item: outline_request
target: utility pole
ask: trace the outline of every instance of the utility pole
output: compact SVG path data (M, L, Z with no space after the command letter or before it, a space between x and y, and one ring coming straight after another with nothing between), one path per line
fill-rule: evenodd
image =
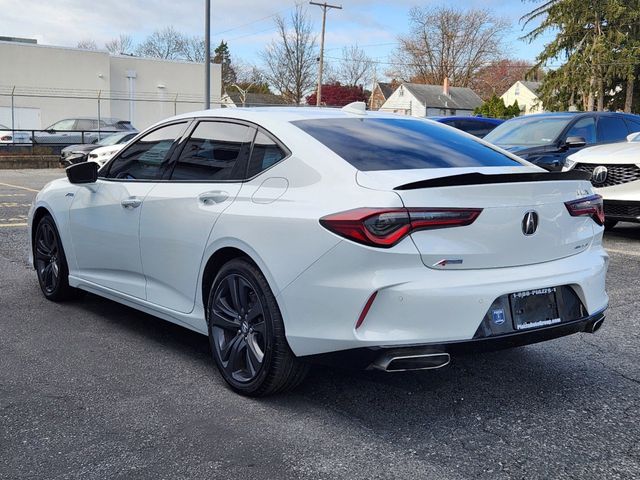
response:
M323 16L321 38L321 42L319 62L318 84L317 89L317 100L316 105L319 106L321 105L321 94L323 71L323 60L324 44L325 30L327 9L342 9L342 6L336 5L331 5L326 3L321 3L310 1L310 4L322 7L323 11Z
M210 54L210 26L211 4L211 0L205 0L205 74L204 97L204 109L210 109L210 72L211 70L210 65L211 61Z

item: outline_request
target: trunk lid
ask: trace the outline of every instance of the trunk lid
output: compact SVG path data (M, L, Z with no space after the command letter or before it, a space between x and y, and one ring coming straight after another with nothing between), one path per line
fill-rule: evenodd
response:
M573 255L588 248L595 233L596 224L590 217L571 217L564 203L593 194L592 185L586 180L558 180L556 175L549 174L549 180L511 181L513 176L501 179L490 176L498 174L541 173L538 167L489 167L466 169L457 168L440 169L357 172L357 182L365 188L395 190L407 208L482 208L483 210L474 223L469 226L417 231L410 235L420 253L423 263L429 268L451 270L494 268L517 266L545 262ZM508 179L507 183L471 184L456 185L456 179L451 179L452 186L420 186L422 181L469 173L484 173L490 182ZM525 215L534 211L538 219L536 232L527 236L524 232ZM409 183L407 190L395 188ZM439 185L448 182L438 180Z

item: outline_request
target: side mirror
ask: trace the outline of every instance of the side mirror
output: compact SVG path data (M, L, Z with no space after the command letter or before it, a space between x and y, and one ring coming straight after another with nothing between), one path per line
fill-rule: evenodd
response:
M72 165L66 168L66 174L71 184L82 184L95 183L98 177L97 173L99 168L98 164L94 162L90 162L86 161Z
M586 140L582 137L575 136L571 136L566 138L564 145L567 147L572 148L577 148L586 146Z
M627 142L629 142L640 141L640 132L636 132L629 134L626 138Z

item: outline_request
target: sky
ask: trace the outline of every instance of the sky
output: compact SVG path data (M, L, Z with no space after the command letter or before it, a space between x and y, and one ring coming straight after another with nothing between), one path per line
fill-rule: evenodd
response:
M93 39L101 49L105 42L124 32L139 42L155 30L171 25L187 35L201 35L204 28L204 0L116 0L106 1L84 0L0 0L0 36L11 36L35 38L42 44L75 47L80 40ZM395 0L386 2L374 0L330 0L334 3L342 5L343 9L328 11L325 50L327 63L336 62L344 46L358 43L371 58L379 62L378 69L383 71L389 67L385 63L395 48L398 36L408 32L408 13L412 6L447 6L459 8L484 8L507 20L512 26L506 37L505 54L512 58L532 61L542 49L547 37L530 44L518 39L523 33L519 18L542 2L534 0L473 0L444 2L440 0ZM260 64L260 53L275 35L274 18L277 14L287 17L295 6L294 0L212 0L212 49L223 39L228 42L233 60L240 60L245 64ZM323 11L320 7L308 5L308 13L319 33Z

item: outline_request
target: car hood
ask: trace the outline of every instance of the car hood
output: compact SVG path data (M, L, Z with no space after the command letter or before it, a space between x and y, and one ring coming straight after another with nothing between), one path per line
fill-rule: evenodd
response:
M640 142L620 142L616 143L595 146L583 149L569 156L570 160L581 163L616 164L626 163L635 164L640 164Z
M71 145L64 148L62 150L63 153L78 152L89 152L97 148L98 147L94 144L78 144L74 145Z

